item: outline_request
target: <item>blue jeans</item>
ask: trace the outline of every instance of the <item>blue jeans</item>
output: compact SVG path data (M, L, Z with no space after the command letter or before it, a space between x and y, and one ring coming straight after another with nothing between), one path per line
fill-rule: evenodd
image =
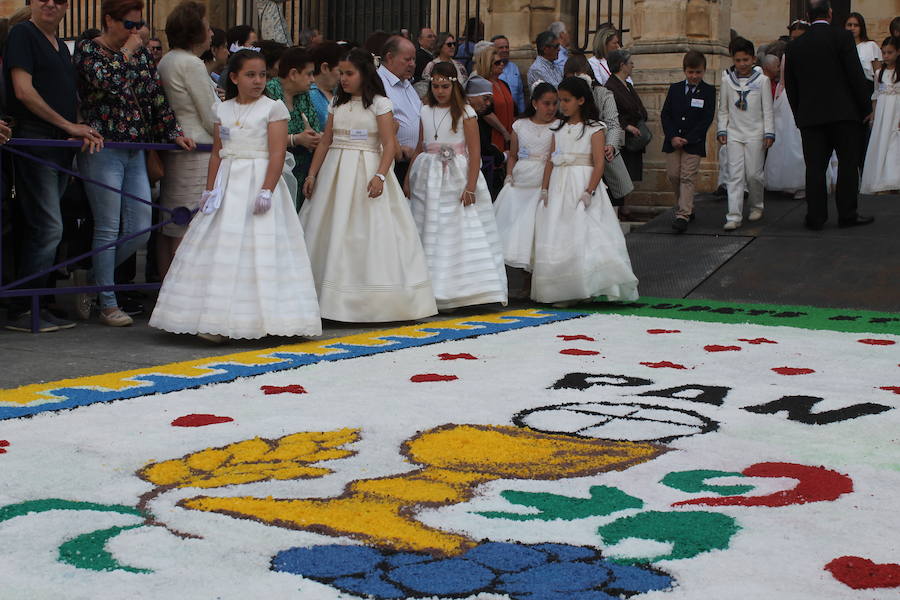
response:
M85 188L94 218L94 231L92 247L95 249L151 226L152 212L151 206L114 192L86 182ZM80 154L78 160L79 170L84 176L149 201L152 195L147 174L144 151L135 150L105 149L95 154ZM100 286L113 285L115 268L148 242L149 231L119 245L95 254L93 260L95 283ZM99 292L100 309L114 308L118 306L114 291Z
M47 270L54 265L58 246L63 236L63 224L60 202L68 184L69 176L49 167L16 155L13 159L16 195L23 219L22 228L22 242L17 262L17 278L23 278ZM71 169L74 151L66 149L34 147L23 147L23 151L63 167ZM38 124L23 123L16 128L15 137L38 139L58 139L51 127ZM51 285L50 276L45 274L23 284L22 288L45 288ZM14 300L15 308L21 311L28 310L28 297Z

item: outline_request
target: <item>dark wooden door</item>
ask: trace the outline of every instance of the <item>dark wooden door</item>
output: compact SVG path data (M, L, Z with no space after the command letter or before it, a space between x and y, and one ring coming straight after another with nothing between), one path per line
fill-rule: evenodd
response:
M379 30L391 33L397 33L402 29L408 29L413 37L417 36L418 29L429 23L429 0L330 0L327 5L327 39L353 41L362 43L374 32Z

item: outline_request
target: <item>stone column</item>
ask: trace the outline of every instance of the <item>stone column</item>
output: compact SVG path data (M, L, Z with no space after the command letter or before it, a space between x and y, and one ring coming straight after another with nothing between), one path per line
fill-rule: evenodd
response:
M627 46L634 56L635 68L633 76L636 88L649 114L648 125L654 136L644 157L643 181L636 185L636 190L629 198L630 204L649 206L671 206L675 201L665 174L665 158L661 150L663 135L660 120L660 112L670 84L683 79L682 59L685 52L692 49L705 53L707 61L706 82L718 87L722 70L731 64L727 48L730 37L730 16L732 0L633 0L631 43ZM701 164L697 191L711 191L715 189L718 169L717 157L718 145L715 139L715 123L712 124L707 139L707 157Z

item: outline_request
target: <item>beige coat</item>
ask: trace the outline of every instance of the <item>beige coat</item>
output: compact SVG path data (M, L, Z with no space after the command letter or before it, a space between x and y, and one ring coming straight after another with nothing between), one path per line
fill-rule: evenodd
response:
M158 70L166 96L173 111L186 136L198 143L211 144L213 140L215 116L214 105L221 102L215 91L215 85L210 77L202 60L192 53L181 49L174 49L164 55L158 66Z

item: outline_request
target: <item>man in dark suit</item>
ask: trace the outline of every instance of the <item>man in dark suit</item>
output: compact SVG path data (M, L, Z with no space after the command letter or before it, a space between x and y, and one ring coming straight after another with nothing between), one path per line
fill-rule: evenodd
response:
M825 173L832 152L836 152L839 163L836 193L839 227L846 227L869 224L875 219L857 214L859 148L858 137L860 123L871 111L871 103L866 90L866 82L851 33L831 26L832 11L829 0L811 0L808 5L810 30L790 43L786 50L784 84L796 123L801 132L806 171L806 195L808 207L805 224L808 229L821 230L828 217Z
M418 40L418 45L415 58L416 64L413 79L414 83L422 80L422 73L425 68L434 58L434 47L437 37L433 29L428 27L420 29Z
M674 189L676 200L676 215L671 227L677 232L682 233L687 230L688 224L693 217L693 205L696 181L701 158L706 156L706 135L716 113L716 89L702 80L706 69L706 57L696 50L688 51L683 60L685 80L671 84L661 112L661 122L665 138L662 150L666 155L666 165L667 177Z

